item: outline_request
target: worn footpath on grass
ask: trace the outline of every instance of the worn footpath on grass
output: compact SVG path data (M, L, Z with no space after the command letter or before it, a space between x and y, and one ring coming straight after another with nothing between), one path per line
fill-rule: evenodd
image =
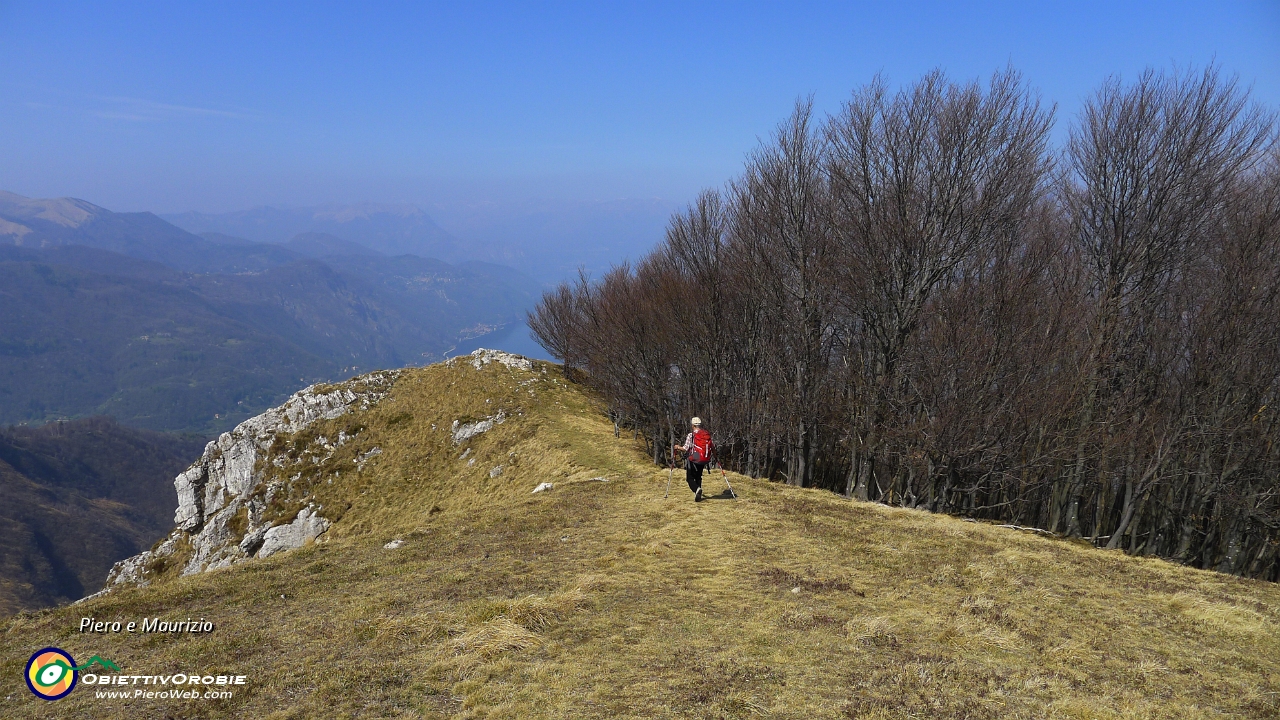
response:
M0 717L530 718L692 717L857 718L1280 718L1280 590L1276 586L1088 548L1079 544L730 475L739 500L714 495L724 487L718 472L705 476L712 498L695 505L678 474L665 501L666 470L653 467L629 434L617 439L592 399L541 363L530 372L493 363L480 370L460 363L407 371L382 403L294 438L295 450L342 428L359 438L314 474L314 494L333 513L334 527L316 545L185 579L161 575L149 587L122 590L81 605L19 616L0 626ZM20 678L28 655L47 645L114 660L126 674L233 673L249 677L228 700L100 699L84 684L54 704L34 698ZM217 627L206 635L79 634L81 616L119 620L207 618ZM506 421L459 445L451 440L452 423L495 417L501 409ZM384 452L356 474L349 461L375 446ZM530 494L542 482L555 483L552 491Z

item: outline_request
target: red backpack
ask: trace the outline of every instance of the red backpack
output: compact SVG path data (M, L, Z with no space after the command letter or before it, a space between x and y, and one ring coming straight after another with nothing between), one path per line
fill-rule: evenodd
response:
M694 462L699 463L706 463L710 461L713 451L713 445L710 433L703 429L699 428L693 432L693 446L689 452L689 459Z

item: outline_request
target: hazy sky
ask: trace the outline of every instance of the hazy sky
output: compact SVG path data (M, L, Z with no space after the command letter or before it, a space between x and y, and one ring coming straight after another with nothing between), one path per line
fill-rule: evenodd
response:
M814 93L819 111L828 112L880 70L894 83L909 82L938 65L957 78L983 77L1011 62L1059 109L1059 136L1082 99L1109 73L1131 78L1145 66L1203 65L1213 60L1254 88L1255 98L1280 108L1280 0L1248 2L1083 2L651 3L516 4L454 3L69 3L0 1L0 188L32 196L78 196L116 210L225 211L257 205L371 201L410 202L448 214L449 207L645 198L681 205L701 187L720 184L740 171L744 156L785 116L798 96Z

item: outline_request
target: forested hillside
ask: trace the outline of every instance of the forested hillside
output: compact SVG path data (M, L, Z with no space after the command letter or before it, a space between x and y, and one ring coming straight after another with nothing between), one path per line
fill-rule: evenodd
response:
M172 528L175 499L172 478L200 454L204 439L133 430L105 418L90 418L32 428L0 428L0 616L77 600L99 589L113 563L147 548Z
M331 376L342 367L283 339L224 314L182 282L159 267L160 280L103 273L28 259L0 260L0 339L0 423L42 422L62 417L107 414L136 427L211 432L226 425L221 415L248 417L250 408L263 408L308 380Z
M361 255L332 255L331 251L355 252L360 247L340 240L299 239L313 259L287 249L228 238L196 239L195 249L212 245L256 268L251 272L220 272L221 264L197 273L111 251L70 244L0 245L0 423L38 423L62 417L107 414L136 427L215 434L276 403L291 392L314 381L338 379L366 369L422 364L439 359L460 340L514 321L533 303L540 286L513 269L480 263L451 264L414 256L385 257L366 249ZM166 248L177 254L186 240L176 236Z
M895 93L880 79L858 90L836 115L818 119L804 102L723 191L708 191L669 224L666 242L634 267L564 285L546 295L529 323L542 342L579 379L602 392L617 423L645 434L653 460L661 462L691 415L701 415L720 441L725 464L749 474L901 506L994 519L1087 539L1094 544L1259 578L1280 579L1280 169L1274 110L1255 105L1238 83L1212 68L1202 72L1146 73L1129 84L1109 80L1085 102L1061 149L1050 146L1055 112L1011 69L985 83L956 84L938 71Z

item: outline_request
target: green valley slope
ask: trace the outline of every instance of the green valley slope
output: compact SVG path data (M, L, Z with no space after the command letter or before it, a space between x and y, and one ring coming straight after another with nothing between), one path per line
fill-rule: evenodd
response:
M258 467L273 501L267 511L287 518L308 502L333 524L314 544L181 578L179 561L148 564L145 587L124 586L80 605L21 615L0 629L0 716L7 718L94 717L415 718L422 717L556 718L673 717L872 718L1280 718L1280 587L946 517L864 503L732 475L739 499L717 496L695 505L678 475L666 500L667 471L653 467L630 436L617 437L593 400L545 363L526 370L493 362L477 368L464 361L403 371L378 403L277 438ZM248 676L228 700L99 699L87 684L52 704L33 697L20 678L30 653L51 644L69 650L79 663L94 655L114 660L125 674L224 673ZM81 634L80 617L115 620L207 618L217 628L208 634ZM458 429L500 416L504 421L457 443Z
M440 358L474 330L517 321L537 296L537 285L510 268L473 262L455 266L422 257L345 257L298 261L249 274L192 274L107 251L71 245L31 249L0 244L0 423L40 423L62 418L106 414L134 427L215 435L283 400L289 393L312 382L349 377L352 371L420 364Z

